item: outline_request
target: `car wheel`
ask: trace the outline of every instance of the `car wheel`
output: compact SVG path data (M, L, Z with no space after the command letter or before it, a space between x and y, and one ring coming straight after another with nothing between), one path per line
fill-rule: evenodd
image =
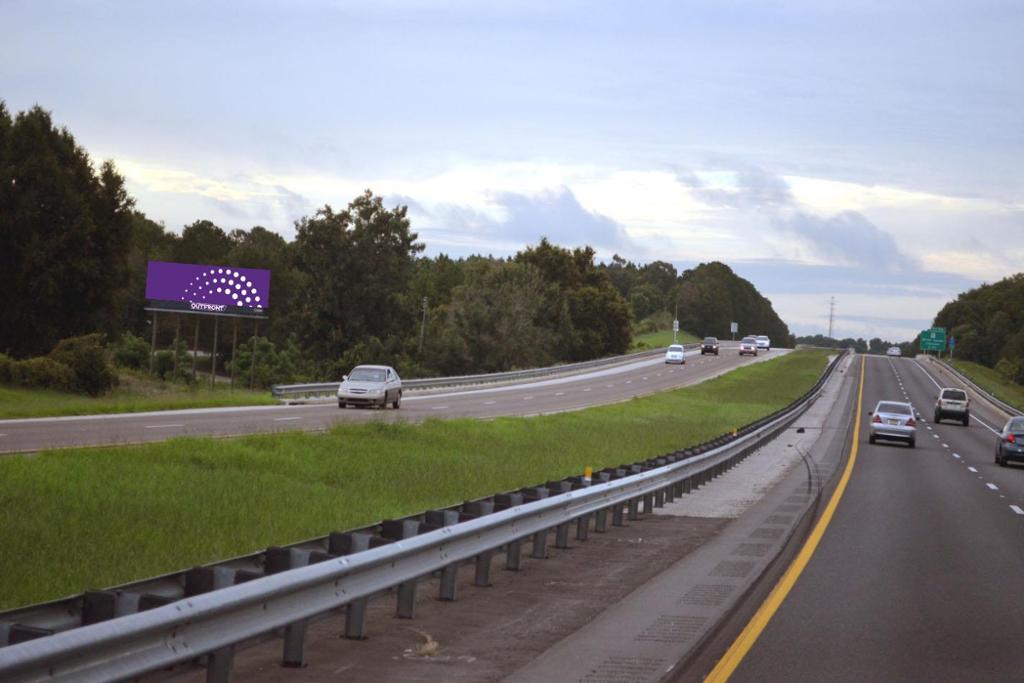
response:
M339 409L345 409L347 406L347 404L342 401L339 400L338 405Z
M1003 457L1001 453L997 453L996 461L999 466L1003 467L1007 467L1007 458Z
M396 410L400 409L401 399L401 391L399 391L396 398L392 403L392 408Z
M969 414L965 414L965 415L962 422L965 427L969 426L970 420Z
M876 438L874 435L870 435L869 438L869 444L875 444L876 442Z
M909 443L908 442L909 448L913 449L916 448L916 441L914 438L910 438Z
M933 416L933 422L937 424L941 421L941 414L936 412Z

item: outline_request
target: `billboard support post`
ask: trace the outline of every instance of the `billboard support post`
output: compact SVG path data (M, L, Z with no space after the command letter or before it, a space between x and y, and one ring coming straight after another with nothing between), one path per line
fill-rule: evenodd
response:
M197 354L201 319L197 316L195 320L194 342L192 350L192 380L194 384L197 379Z
M173 363L173 369L176 376L179 368L178 354L181 326L181 318L180 314L176 316L176 327L174 344L173 355L174 362Z
M238 319L235 317L233 325L233 335L231 359L231 367L230 390L232 393L234 389L237 361L237 356L236 352L237 348L238 326Z
M155 372L155 350L157 335L157 321L158 313L153 310L153 316L151 340L151 348L149 362L149 371L152 376Z
M215 382L217 362L218 330L219 331L219 316L214 316L214 328L213 349L211 359L211 390L215 390Z
M254 320L254 326L253 343L250 374L250 391L254 390L254 378L257 349L258 327L258 320Z

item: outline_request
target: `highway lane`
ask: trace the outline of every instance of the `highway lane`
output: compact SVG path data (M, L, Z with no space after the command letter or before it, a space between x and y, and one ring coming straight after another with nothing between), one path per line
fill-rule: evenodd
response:
M523 416L582 409L700 382L745 364L780 356L785 350L773 350L756 358L740 357L734 347L723 349L720 356L700 356L699 350L688 355L686 366L666 365L661 357L577 374L507 385L427 392L406 392L400 409L338 409L336 402L304 405L200 409L127 414L11 420L0 421L0 453L29 452L45 448L108 445L157 441L183 435L226 436L297 429L309 431L324 430L338 423L376 419L413 422L433 418L467 417L485 419L503 416Z
M849 485L817 550L794 587L731 677L734 681L1011 680L1021 679L1020 643L1024 628L1024 506L1024 468L1001 468L993 463L994 436L985 424L995 427L1003 418L977 401L971 402L975 418L969 428L953 423L932 424L931 412L940 379L914 360L867 357L859 452ZM868 444L867 414L878 400L908 398L921 413L916 450L894 443Z

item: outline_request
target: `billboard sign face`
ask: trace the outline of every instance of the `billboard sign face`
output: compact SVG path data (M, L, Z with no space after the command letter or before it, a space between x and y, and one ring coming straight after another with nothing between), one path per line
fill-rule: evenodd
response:
M151 309L243 317L266 317L269 308L270 274L269 270L150 261L147 269L146 298Z

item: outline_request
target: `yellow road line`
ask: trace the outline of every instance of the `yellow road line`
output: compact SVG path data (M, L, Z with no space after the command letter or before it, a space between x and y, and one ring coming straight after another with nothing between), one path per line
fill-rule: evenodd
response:
M842 476L827 506L804 545L783 576L737 638L705 679L705 683L723 683L729 679L759 637L790 592L816 550L831 520L850 479L858 453L859 431L863 393L865 364L862 356L853 439L850 456Z

